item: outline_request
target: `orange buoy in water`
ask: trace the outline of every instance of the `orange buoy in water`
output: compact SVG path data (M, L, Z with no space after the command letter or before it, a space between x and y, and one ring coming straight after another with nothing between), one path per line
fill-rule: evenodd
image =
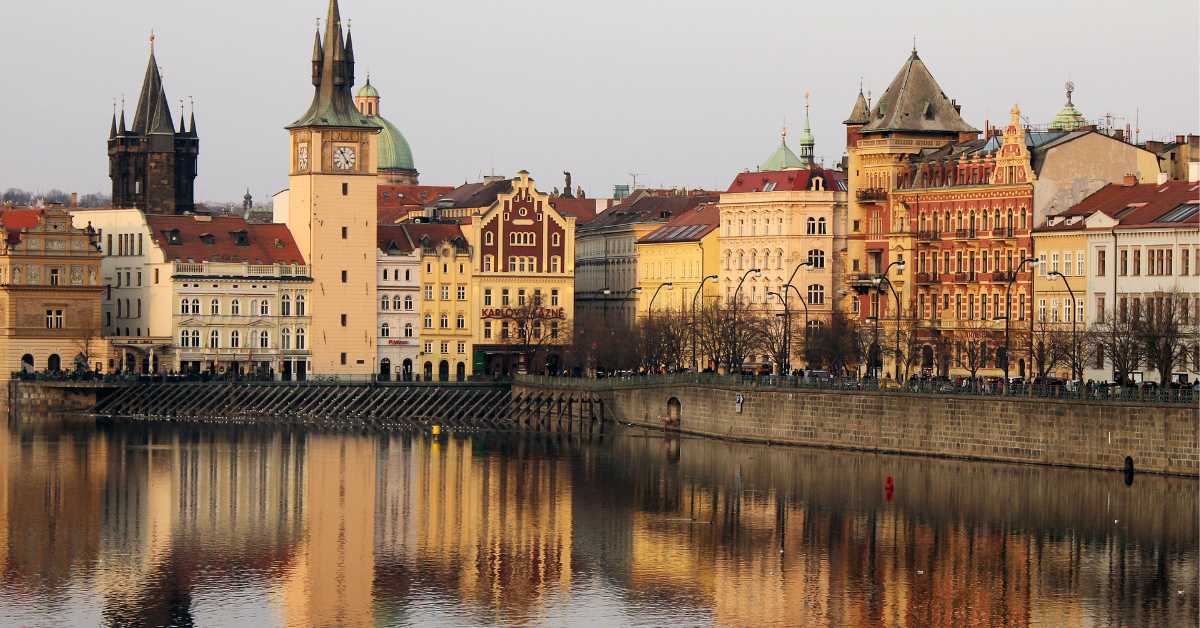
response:
M885 497L886 501L891 502L893 498L894 492L894 481L892 476L887 476L885 480Z

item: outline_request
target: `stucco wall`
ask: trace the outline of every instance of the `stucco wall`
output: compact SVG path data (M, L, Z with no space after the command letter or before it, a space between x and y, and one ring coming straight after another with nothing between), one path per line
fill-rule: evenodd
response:
M1063 402L1043 399L1007 399L879 393L801 391L772 391L763 389L675 385L605 391L606 417L643 425L661 427L671 397L681 400L681 431L717 437L789 444L1119 470L1124 467L1126 457L1132 457L1136 470L1200 476L1200 455L1195 408L1132 404ZM741 414L736 411L737 395L744 395ZM529 389L514 387L514 396Z

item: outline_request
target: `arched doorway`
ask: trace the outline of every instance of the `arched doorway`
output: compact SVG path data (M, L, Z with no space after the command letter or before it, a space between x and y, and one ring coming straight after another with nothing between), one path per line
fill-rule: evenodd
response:
M58 373L61 369L61 357L57 354L51 354L47 361L47 372Z
M1026 367L1025 361L1022 357L1018 362L1018 376L1024 379L1025 375L1025 371Z
M386 381L390 380L391 372L391 364L390 359L385 358L380 361L379 378L382 381Z
M405 359L402 364L402 375L403 381L408 382L412 380L413 374L413 364L411 359Z
M458 362L456 366L456 381L460 382L465 381L466 377L465 370L465 364L462 362Z
M431 381L433 377L433 366L431 362L428 361L424 363L423 370L423 377L424 381Z
M679 399L675 397L671 397L667 403L667 410L666 425L671 428L678 429L680 428L681 418L681 403Z
M30 354L24 354L21 359L21 364L22 372L27 373L34 373L34 357Z
M449 381L450 366L447 360L443 360L439 362L438 371L438 381L444 382Z

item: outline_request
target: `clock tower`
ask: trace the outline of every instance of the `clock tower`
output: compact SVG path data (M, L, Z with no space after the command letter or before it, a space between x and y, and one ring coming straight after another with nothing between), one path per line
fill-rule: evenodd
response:
M358 111L353 102L354 66L353 40L348 30L343 33L337 0L330 0L324 31L315 34L312 55L312 82L316 92L307 113L286 128L290 131L291 155L287 224L310 267L313 277L310 346L313 374L338 376L371 375L375 367L377 314L375 273L377 212L375 154L380 126Z

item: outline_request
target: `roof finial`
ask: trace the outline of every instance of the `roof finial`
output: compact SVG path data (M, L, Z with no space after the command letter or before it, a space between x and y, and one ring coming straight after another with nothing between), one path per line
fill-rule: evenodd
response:
M149 39L150 49L151 54L153 55L155 51L155 44L156 36L153 28L150 33Z
M788 133L788 128L786 118L786 116L784 116L782 125L781 130L781 141L786 143L786 137Z
M1072 105L1072 95L1075 90L1075 86L1072 80L1068 80L1065 85L1066 94L1067 98L1067 105Z
M915 57L917 54L917 36L914 32L913 36L912 53Z

